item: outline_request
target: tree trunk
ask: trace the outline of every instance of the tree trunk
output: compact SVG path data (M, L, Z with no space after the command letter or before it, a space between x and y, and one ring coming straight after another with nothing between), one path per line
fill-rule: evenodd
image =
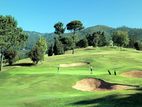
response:
M3 61L3 56L4 55L0 54L0 71L2 71Z
M72 50L72 54L74 54L74 47Z
M72 36L74 45L72 49L72 54L76 53L75 52L74 49L76 45L75 42L75 30L74 30L73 34L73 38Z

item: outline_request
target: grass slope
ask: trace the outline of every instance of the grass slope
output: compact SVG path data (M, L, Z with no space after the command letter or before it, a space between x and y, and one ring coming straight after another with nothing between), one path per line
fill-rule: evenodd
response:
M141 97L142 99L142 89L140 88L133 90L119 90L115 91L85 92L79 91L71 88L78 80L89 77L93 77L102 79L106 81L120 84L135 85L142 87L142 78L131 78L123 77L119 74L126 71L133 70L142 70L142 65L141 67L142 59L142 53L138 51L131 49L120 49L116 47L110 48L105 47L101 48L93 48L79 49L75 50L75 55L69 54L72 52L68 51L65 55L46 57L43 63L36 66L29 65L26 63L31 63L30 59L25 59L18 62L15 66L9 67L8 66L4 67L5 71L0 73L0 107L65 107L72 107L76 106L87 107L117 107L142 107ZM90 62L94 69L92 75L90 74L88 65L80 67L59 68L61 69L57 73L57 66L60 64L71 63L75 63L77 62ZM113 71L116 70L117 76L113 75L109 76L107 70Z

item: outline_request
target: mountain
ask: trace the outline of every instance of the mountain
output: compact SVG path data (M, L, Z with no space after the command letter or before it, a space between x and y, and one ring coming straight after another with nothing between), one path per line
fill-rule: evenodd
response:
M101 25L97 25L95 26L89 27L77 32L76 31L76 36L77 34L78 38L82 38L88 34L93 34L91 33L99 31L104 32L105 35L107 39L110 39L111 37L112 32L116 31L117 30L127 31L129 35L129 37L134 38L136 40L142 40L142 30L141 28L137 29L139 28L131 28L124 26L116 28L108 27L110 26ZM32 48L32 45L33 47L40 36L44 36L47 40L50 45L51 42L52 44L55 36L57 36L53 33L43 33L32 31L25 31L29 36L27 43L27 48L30 49ZM67 33L63 34L63 36L69 36L73 34L71 33Z

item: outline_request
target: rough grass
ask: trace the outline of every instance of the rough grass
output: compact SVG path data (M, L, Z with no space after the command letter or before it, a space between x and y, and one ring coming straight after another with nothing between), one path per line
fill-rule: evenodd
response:
M6 66L4 68L4 72L0 72L0 107L62 107L67 106L72 107L77 106L91 107L89 106L96 107L141 107L142 105L141 98L142 100L142 78L132 78L122 77L120 74L127 71L134 70L142 70L142 53L138 51L131 49L120 49L116 47L113 48L103 47L104 48L80 49L75 50L75 55L70 54L71 52L69 51L64 55L48 57L46 56L45 60L42 63L35 66L32 65L30 59L26 59L19 61L12 67ZM85 78L90 78L90 77L103 79L108 82L130 85L139 86L139 88L134 90L125 90L93 92L84 92L76 90L71 87L78 81ZM57 68L59 64L69 63L75 63L78 62L90 62L93 67L93 74L90 74L89 67L88 65L77 67L61 68L59 72L57 72ZM118 75L108 75L108 69L113 73L115 69Z

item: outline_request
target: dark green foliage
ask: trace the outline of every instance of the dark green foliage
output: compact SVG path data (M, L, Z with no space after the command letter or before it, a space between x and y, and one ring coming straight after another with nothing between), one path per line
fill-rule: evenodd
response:
M75 48L75 45L73 41L73 38L69 36L70 37L61 37L60 40L64 47L64 51L71 50L74 46Z
M3 41L5 49L7 49L11 47L18 48L21 46L23 46L24 43L27 39L28 38L26 34L24 33L26 32L23 32L22 28L17 27L17 23L13 17L9 16L0 16L0 38L2 43Z
M76 46L80 48L86 48L88 45L88 40L85 38L87 37L84 38L80 40L76 43Z
M37 42L36 44L40 49L42 53L42 60L44 60L44 55L46 54L47 48L47 41L46 40L42 35Z
M105 37L104 32L101 32L99 36L98 46L102 47L100 46L106 46L108 43L106 39L106 35Z
M48 56L52 56L54 53L53 46L52 43L48 50Z
M63 34L65 30L65 29L62 22L59 22L54 25L55 31L54 33L58 35L58 37L55 37L54 40L54 45L53 49L54 51L54 55L59 55L64 54L64 46L61 41L62 37L61 34Z
M142 50L142 43L139 41L134 43L134 48L137 50Z
M104 32L104 35L107 41L107 43L107 45L110 45L111 44L112 47L112 43L113 42L109 43L111 42L108 42L109 41L112 39L111 37L114 31L118 31L119 30L128 32L128 35L130 39L130 41L127 47L135 48L134 47L134 43L138 41L138 40L142 40L142 30L141 28L137 29L139 28L133 28L123 27L115 28L117 29L107 26L101 25L97 25L95 26L89 27L80 31L76 31L75 36L76 36L80 39L79 40L84 38L87 34L93 34L93 33L98 31L103 32ZM35 44L38 39L39 35L44 35L44 37L46 37L48 41L48 43L54 43L54 37L57 36L53 33L44 33L32 32L28 32L29 36L30 34L28 41L29 39L28 44L30 48L35 45ZM65 33L63 34L61 35L63 36L72 36L72 33Z
M107 41L105 36L104 33L105 32L103 32L97 31L99 32L95 32L91 34L89 34L87 35L88 45L91 46L95 47L98 46L103 46L107 45Z
M54 49L53 47L54 51L54 55L59 55L64 54L64 47L62 43L61 42L58 37L55 37Z
M39 64L37 63L43 59L43 54L42 50L39 46L35 45L37 46L33 47L34 48L30 51L28 57L29 55L30 59L35 63L33 64Z
M81 21L77 20L73 20L75 21L72 21L66 25L67 29L68 30L73 31L73 35L74 34L72 37L73 39L73 43L76 44L75 37L76 30L77 31L84 29L84 27ZM75 46L73 47L72 48L72 54L74 54L74 50Z
M4 54L5 56L6 54L5 59L9 60L9 61L10 66L13 62L13 58L14 59L16 54L13 52L15 52L23 47L25 42L26 41L28 37L26 33L24 32L22 28L18 27L17 28L17 23L15 19L11 16L4 16L0 15L0 49L1 47L0 53L1 57L2 57L0 61L1 61L0 64L0 71L2 66L3 60ZM12 50L12 51L9 50L13 49ZM3 53L6 52L5 54ZM9 57L7 56L10 55Z
M113 31L112 38L112 39L115 45L122 47L126 46L130 43L129 42L128 32L122 31L115 31L114 33Z
M135 41L134 46L136 50L140 50L139 44L140 43L136 42Z
M28 55L32 61L36 64L38 64L39 61L43 61L44 60L44 56L46 52L47 48L47 43L44 37L40 37L36 44L29 53Z
M64 26L62 22L59 22L54 25L55 31L54 33L58 35L59 35L63 34L65 30Z
M75 21L72 21L66 25L68 31L69 30L70 30L74 32L75 35L75 31L81 30L84 29L82 22L78 20L73 20Z
M93 47L99 46L98 45L100 37L100 33L99 32L95 32L92 34L93 38Z
M14 49L7 49L9 50L5 50L4 53L5 58L9 64L10 65L12 65L15 61L15 60L17 53Z

